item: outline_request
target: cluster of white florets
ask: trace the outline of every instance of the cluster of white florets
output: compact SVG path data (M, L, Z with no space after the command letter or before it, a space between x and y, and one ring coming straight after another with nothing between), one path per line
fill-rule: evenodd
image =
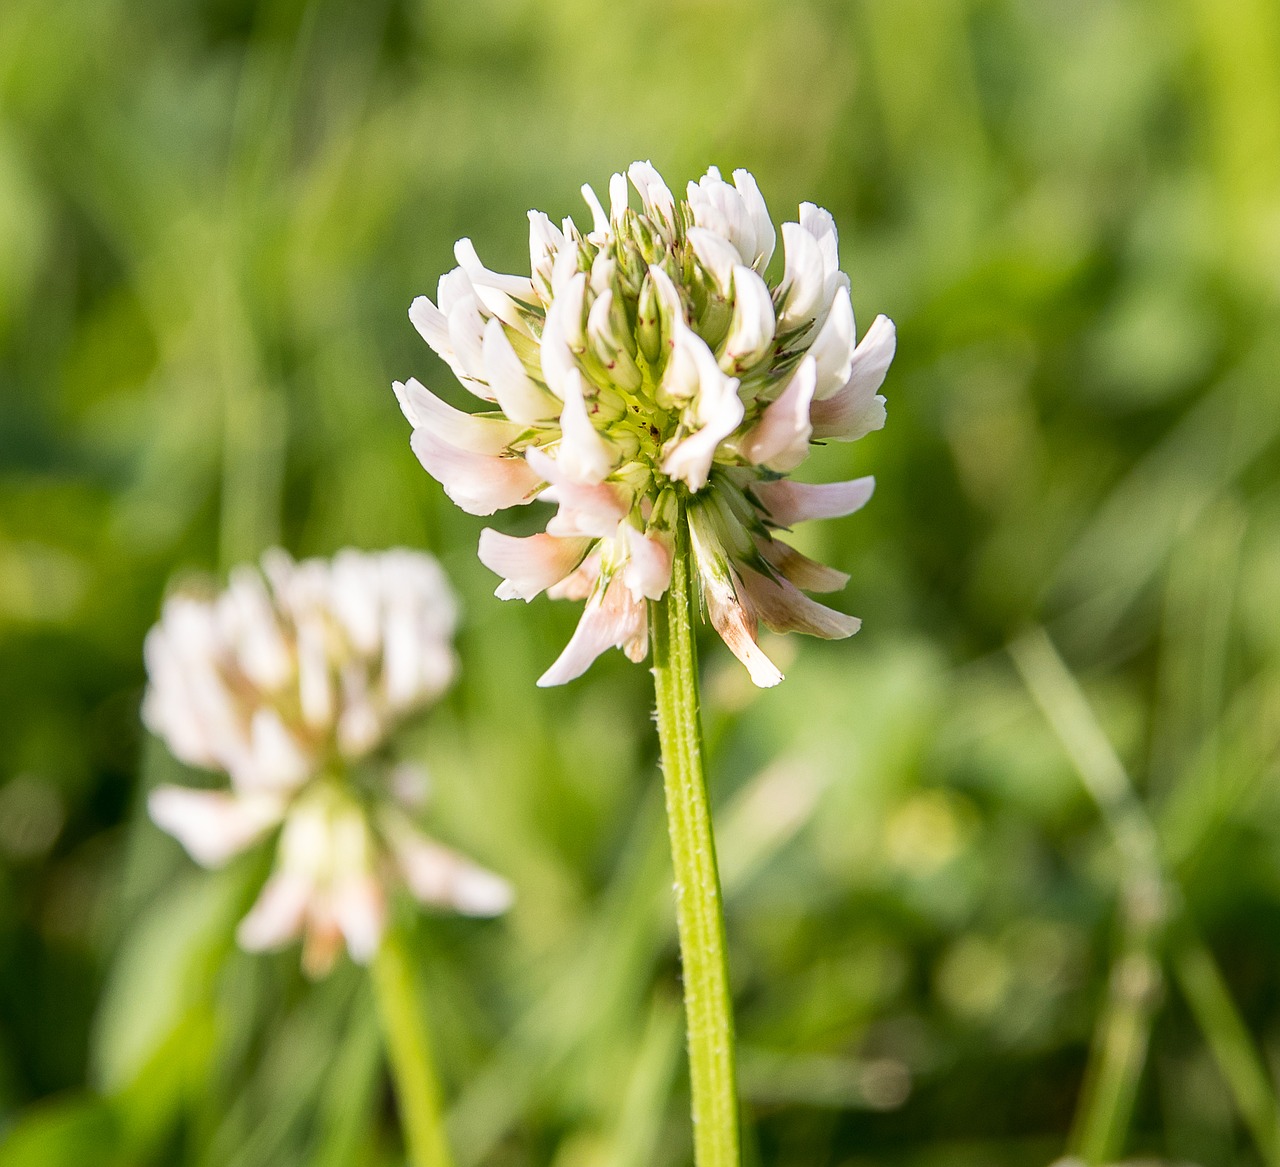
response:
M151 816L205 866L219 866L283 823L275 871L238 932L242 945L253 950L276 947L303 935L305 968L316 976L329 968L344 942L354 959L366 961L380 945L390 882L402 882L420 901L482 916L504 910L511 897L505 882L422 835L411 821L421 799L420 785L383 778L369 789L356 789L345 768L383 743L398 720L436 699L454 678L455 597L441 569L432 557L400 549L372 555L346 550L333 559L295 562L278 549L264 556L262 573L240 566L223 592L205 597L186 592L170 596L144 647L149 677L143 720L187 764L227 773L230 789L160 786L149 797Z
M588 186L582 189L594 220L588 232L530 211L531 276L503 275L483 267L468 239L455 247L459 266L441 277L436 304L421 296L410 307L411 321L467 389L496 409L477 413L459 412L413 380L395 385L420 461L459 506L479 516L541 498L558 506L544 533L517 539L486 528L480 541L480 559L504 578L497 595L528 600L540 593L587 601L579 629L540 684L560 684L581 674L606 647L621 646L634 661L647 654L647 605L669 586L676 524L685 518L706 609L716 629L761 686L782 678L756 642L758 624L831 638L853 634L859 621L808 599L802 591L836 590L848 577L804 557L775 535L803 519L846 515L868 500L872 479L812 486L787 480L817 440L851 441L884 425L884 399L877 394L895 350L894 325L881 315L857 344L848 278L839 270L837 232L830 213L805 202L797 222L782 225L784 264L780 276L768 275L777 236L752 175L739 169L729 185L713 167L678 203L652 165L638 162L610 181L608 213ZM628 176L639 197L639 210L630 205Z

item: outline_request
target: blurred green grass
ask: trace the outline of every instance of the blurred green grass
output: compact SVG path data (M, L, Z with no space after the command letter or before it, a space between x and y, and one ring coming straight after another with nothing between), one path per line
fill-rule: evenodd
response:
M262 856L209 878L144 819L141 792L177 769L138 729L142 637L175 573L223 570L278 540L300 555L405 542L440 554L466 601L463 683L399 745L435 774L434 827L516 881L521 902L503 924L422 919L416 933L463 1166L679 1164L687 1157L677 979L647 674L611 658L563 692L532 687L577 617L571 605L500 605L473 553L480 522L454 510L414 461L388 383L409 373L453 391L404 316L412 295L430 291L462 234L499 270L525 266L525 209L580 215L577 185L649 156L676 186L713 163L751 168L779 221L810 197L836 214L860 320L885 311L900 328L885 431L815 458L815 477L876 473L880 492L861 515L804 532L805 549L853 573L838 602L866 621L852 643L779 642L788 682L759 694L714 642L703 653L753 1166L1043 1167L1062 1151L1109 977L1122 869L1110 836L1002 648L1031 623L1047 624L1142 793L1171 871L1266 1059L1280 1059L1280 458L1280 12L1267 0L730 0L405 2L4 0L0 17L0 1096L3 1164L386 1165L400 1153L366 986L349 966L316 988L300 981L294 953L254 960L231 948L231 924L262 876ZM1159 1001L1127 1149L1210 1166L1260 1162L1204 1038L1172 980Z

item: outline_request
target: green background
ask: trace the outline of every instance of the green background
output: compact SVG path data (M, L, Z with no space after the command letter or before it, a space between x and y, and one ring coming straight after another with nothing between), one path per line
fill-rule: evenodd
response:
M713 637L702 642L706 726L721 841L751 1167L1044 1167L1067 1145L1090 1044L1108 1016L1129 1022L1140 1077L1124 1152L1212 1166L1262 1163L1224 1074L1245 1065L1219 998L1188 995L1202 936L1263 1057L1280 1061L1280 9L1268 0L579 0L0 1L0 1116L4 1167L383 1165L401 1156L366 979L348 964L314 987L299 976L296 951L254 959L233 950L231 931L266 870L266 849L211 877L144 818L145 788L184 774L138 727L142 638L173 578L225 569L278 541L299 555L406 544L439 554L464 599L463 680L396 748L432 768L431 828L514 881L520 902L503 922L422 918L415 933L461 1166L647 1167L688 1161L687 1084L648 672L612 652L581 682L547 693L532 684L572 630L576 605L499 603L473 551L482 521L456 511L416 463L389 384L410 374L464 401L405 318L411 297L433 289L463 234L497 270L527 270L526 209L586 218L576 188L650 157L677 191L711 164L752 169L778 222L809 198L835 213L861 328L882 311L899 326L886 430L811 458L811 480L875 473L879 492L862 514L803 531L803 549L853 574L835 603L865 619L852 642L773 641L788 681L761 693ZM1034 623L1047 626L1141 793L1158 851L1187 908L1175 940L1143 934L1138 853L1110 833L1004 647ZM1125 945L1147 961L1136 997ZM525 534L540 516L517 513L499 525Z

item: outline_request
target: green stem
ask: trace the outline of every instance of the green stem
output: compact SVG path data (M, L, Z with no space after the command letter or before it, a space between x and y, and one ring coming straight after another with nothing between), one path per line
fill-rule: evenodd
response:
M697 671L692 625L691 558L683 506L678 519L671 585L664 598L651 604L651 632L659 733L675 884L677 922L682 959L696 1166L701 1167L738 1167L740 1160L732 1011L725 947L725 931L713 833L702 760Z
M410 1167L453 1167L445 1135L440 1088L435 1075L425 1020L417 992L412 964L401 937L394 928L388 930L371 970L379 1012L395 1087Z

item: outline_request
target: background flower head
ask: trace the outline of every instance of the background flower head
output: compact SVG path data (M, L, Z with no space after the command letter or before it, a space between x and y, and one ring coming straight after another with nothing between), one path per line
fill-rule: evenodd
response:
M499 274L482 265L469 239L456 244L458 267L441 277L436 303L420 296L409 309L412 323L470 391L493 408L474 413L456 410L415 380L394 384L421 462L459 506L480 516L538 499L558 506L544 533L519 539L485 529L479 557L504 579L497 595L528 600L541 593L587 601L578 630L539 684L559 684L580 675L605 648L619 646L635 661L647 654L647 601L662 597L670 580L675 522L684 508L706 611L718 632L760 686L775 685L782 675L757 645L757 625L831 638L852 635L859 622L804 595L841 588L848 577L811 561L777 537L779 532L805 519L845 515L865 504L874 484L870 478L817 486L788 481L816 440L855 441L885 422L884 400L878 393L896 346L893 324L879 316L858 343L847 278L839 269L838 236L832 215L811 203L801 204L799 221L782 225L782 271L769 275L778 235L753 177L739 169L728 183L713 167L678 201L651 164L639 161L610 181L608 210L589 186L582 188L593 222L584 233L568 218L558 227L540 212L530 212L530 277Z
M378 781L361 789L347 779L347 766L382 745L398 720L438 698L455 676L456 601L441 568L432 557L404 550L368 554L346 549L332 560L295 561L277 549L264 555L262 572L245 565L233 571L228 589L208 598L182 592L169 598L144 647L149 677L143 718L182 761L228 774L230 789L214 790L165 785L151 791L150 815L204 866L219 866L283 823L275 871L238 931L242 946L258 951L304 937L304 966L313 976L327 972L343 943L356 961L367 961L377 949L384 928L388 885L400 881L422 902L482 916L506 910L512 895L504 881L418 833L411 816L421 800L420 785L391 779L381 767Z

